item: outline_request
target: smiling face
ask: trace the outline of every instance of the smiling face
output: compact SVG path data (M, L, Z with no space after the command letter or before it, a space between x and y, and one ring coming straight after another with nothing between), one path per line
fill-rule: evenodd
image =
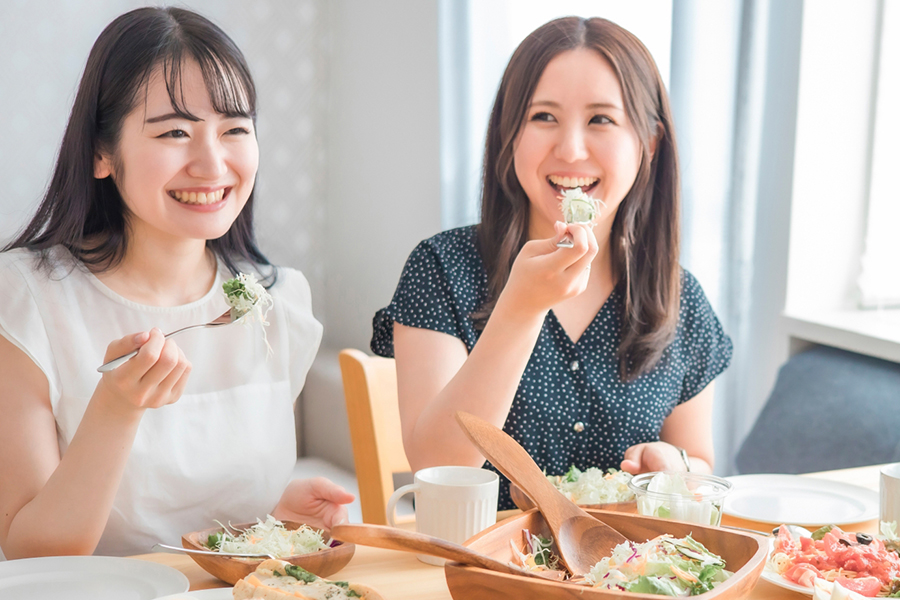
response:
M560 53L548 63L537 85L514 150L515 173L530 202L530 238L553 237L553 222L564 220L559 205L564 190L579 187L594 198L604 201L597 222L611 225L617 208L634 183L640 165L642 149L639 139L626 114L620 82L608 61L595 51L588 49L577 49Z
M178 115L173 107L161 69L157 68L149 79L145 101L141 93L137 105L124 120L114 155L102 155L95 163L95 177L103 178L111 174L130 213L129 224L132 234L139 239L153 238L165 241L215 239L226 233L245 205L253 188L258 167L259 153L252 118L218 113L213 107L199 65L188 60L181 71L182 105L196 120Z

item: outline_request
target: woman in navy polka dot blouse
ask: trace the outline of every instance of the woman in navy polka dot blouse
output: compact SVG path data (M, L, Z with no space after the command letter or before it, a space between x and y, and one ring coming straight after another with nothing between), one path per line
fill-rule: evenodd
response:
M733 348L695 278L679 266L679 176L673 126L667 95L649 51L631 34L607 20L570 17L549 22L527 37L513 55L501 81L487 132L480 225L447 231L422 242L410 256L391 304L375 316L372 348L377 354L396 357L404 445L413 470L441 464L482 465L483 458L456 425L453 414L462 409L500 426L522 444L548 474L562 474L570 467L617 467L633 473L660 470L712 471L714 457L711 427L714 378L728 366ZM603 203L591 224L563 224L559 197L575 186ZM501 480L500 508L511 508L507 481ZM572 248L556 246L565 236L572 239Z

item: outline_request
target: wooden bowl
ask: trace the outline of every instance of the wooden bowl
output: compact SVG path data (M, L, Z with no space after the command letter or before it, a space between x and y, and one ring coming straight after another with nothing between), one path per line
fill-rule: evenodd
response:
M355 552L355 544L339 542L336 546L309 554L281 557L281 559L303 568L320 577L326 578L346 566ZM243 558L190 554L191 558L202 568L214 576L232 585L240 579L253 572L263 559ZM210 535L223 532L222 526L190 533L182 536L182 544L185 549L210 550L203 544ZM289 530L298 529L302 524L290 521L284 521L284 526ZM256 523L235 524L233 528L244 530ZM327 540L331 535L324 529L323 535Z
M632 540L643 542L663 533L669 533L677 537L689 535L726 560L726 568L734 573L730 578L712 590L695 597L703 599L736 600L747 597L757 582L764 567L768 552L768 538L726 529L609 511L589 510L588 512L610 525ZM574 584L501 573L448 561L444 566L447 585L454 600L493 600L497 598L540 598L544 600L655 600L662 596L600 589ZM513 560L509 540L514 540L517 546L521 545L523 528L549 538L551 534L538 510L531 510L501 521L467 541L466 546L505 562Z
M637 506L636 499L628 502L599 504L579 504L580 508L621 512L637 514ZM524 512L536 507L532 500L514 483L510 483L510 496L514 504Z

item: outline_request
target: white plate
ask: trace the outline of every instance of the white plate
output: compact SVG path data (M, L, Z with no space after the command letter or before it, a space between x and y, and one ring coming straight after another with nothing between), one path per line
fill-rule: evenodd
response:
M813 592L813 588L802 586L791 581L785 578L769 568L767 565L762 572L761 576L763 579L780 587L807 595L812 596Z
M725 500L723 510L724 514L755 521L774 524L818 525L833 524L838 525L862 522L877 518L879 513L879 496L878 492L850 484L794 475L776 474L737 475L726 478L735 486Z
M0 562L0 598L7 600L91 600L153 600L161 596L189 590L189 581L184 574L170 567L156 563L135 559L95 556L67 556L23 559Z
M157 600L233 600L233 587L220 588L180 593L166 596L156 599Z

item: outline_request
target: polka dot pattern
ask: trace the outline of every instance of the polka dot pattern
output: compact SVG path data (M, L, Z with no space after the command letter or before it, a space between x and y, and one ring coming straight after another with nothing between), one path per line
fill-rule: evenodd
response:
M617 287L576 344L571 341L551 310L546 317L535 348L520 383L503 429L518 441L548 474L562 474L573 464L581 469L618 467L628 446L658 440L662 423L675 406L694 397L728 366L732 355L732 342L722 329L698 282L689 272L683 271L680 315L675 338L653 369L628 383L619 379L617 355L622 322L623 296ZM371 348L377 355L393 357L393 322L446 333L462 340L470 352L479 338L470 315L484 303L487 293L487 278L482 259L477 251L475 226L446 231L421 243L413 252L406 265L391 304L375 315ZM500 509L512 508L507 480L501 476Z

